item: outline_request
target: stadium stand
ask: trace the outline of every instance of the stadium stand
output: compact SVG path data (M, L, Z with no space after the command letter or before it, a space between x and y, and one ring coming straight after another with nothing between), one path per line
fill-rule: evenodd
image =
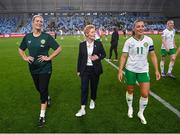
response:
M166 18L164 17L159 17L135 16L126 15L124 16L118 15L120 16L66 16L56 17L57 21L55 22L50 22L50 20L51 16L44 16L44 29L47 31L62 30L67 34L71 34L78 30L82 29L84 26L84 25L89 23L93 24L98 28L104 29L111 30L113 26L117 26L124 27L128 30L132 30L133 23L137 18L145 20L148 25L146 28L147 31L154 30L162 31L165 27L165 22ZM16 16L10 17L6 17L2 16L4 17L0 17L0 32L1 34L18 33L26 33L31 32L31 17L27 18L25 22L23 22L21 26L16 30L18 26L18 21L22 21L23 20L18 18L20 17L14 17Z

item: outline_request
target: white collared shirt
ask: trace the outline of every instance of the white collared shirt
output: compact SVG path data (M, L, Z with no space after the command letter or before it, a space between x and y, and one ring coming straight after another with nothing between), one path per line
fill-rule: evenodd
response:
M92 59L91 61L90 56L92 56L94 45L94 41L91 43L90 44L87 40L86 42L87 48L87 56L88 54L87 64L85 65L89 66L93 66Z

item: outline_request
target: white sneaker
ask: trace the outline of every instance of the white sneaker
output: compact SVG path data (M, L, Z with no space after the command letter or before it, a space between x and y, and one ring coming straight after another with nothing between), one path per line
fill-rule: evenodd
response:
M80 109L75 115L76 117L80 117L86 114L85 109Z
M132 108L128 108L128 116L129 118L133 118L133 108L131 107Z
M95 102L96 101L92 100L91 99L89 107L90 109L94 109L95 107Z
M137 116L140 118L142 124L147 124L147 122L143 114L144 113L138 112Z

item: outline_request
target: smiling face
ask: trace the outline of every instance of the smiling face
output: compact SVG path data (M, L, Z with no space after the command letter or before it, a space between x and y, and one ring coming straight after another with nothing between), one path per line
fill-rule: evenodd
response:
M95 32L95 26L93 25L87 25L84 29L84 33L87 39L91 40L91 41L95 40L95 34L96 30Z
M37 31L42 30L43 22L43 18L40 16L35 16L33 19L32 26L34 30L39 30Z
M144 35L144 28L145 30L144 22L142 21L137 21L139 22L135 22L133 30L134 31L136 36L140 36Z
M91 40L95 40L95 28L91 28L87 34L87 38Z

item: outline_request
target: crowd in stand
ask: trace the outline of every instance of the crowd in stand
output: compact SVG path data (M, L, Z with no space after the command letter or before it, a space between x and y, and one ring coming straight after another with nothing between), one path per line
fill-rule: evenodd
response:
M165 17L159 17L135 16L122 16L120 15L116 16L112 16L103 15L99 16L64 16L56 17L56 20L52 24L51 19L50 20L51 16L44 16L44 30L47 31L63 31L64 34L70 34L77 33L77 31L81 31L86 24L93 24L97 27L95 28L100 28L106 30L112 31L113 27L116 26L120 27L121 30L125 29L129 31L133 30L132 29L133 23L137 18L140 18L144 20L147 20L146 31L156 30L161 31L166 28L165 27L165 23L162 21L155 21L158 20L166 20ZM20 17L12 16L4 17L6 16L1 16L0 19L0 34L20 33L27 33L31 32L32 27L31 22L31 17L27 18L25 22L22 23L22 25L19 25L19 22L22 21Z

